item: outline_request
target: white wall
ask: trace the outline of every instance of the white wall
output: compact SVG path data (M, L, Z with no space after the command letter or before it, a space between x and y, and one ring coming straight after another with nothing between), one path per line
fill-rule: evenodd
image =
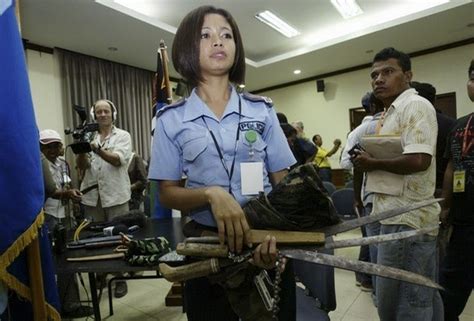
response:
M62 85L59 73L59 65L56 56L32 50L27 50L26 53L29 77L32 96L36 119L39 130L48 129L55 129L64 138L64 127L73 127L74 124L65 124L62 109L63 99L61 87Z
M346 136L349 131L349 114L348 109L360 106L360 99L363 94L371 90L369 80L370 69L366 69L331 77L325 78L326 89L324 93L317 93L315 81L305 83L272 91L261 93L272 98L275 104L275 109L286 114L290 122L300 120L304 121L306 137L310 138L317 133L322 135L325 147L331 147L333 139L340 138L345 143ZM474 44L464 46L419 57L412 59L412 67L414 75L414 80L432 83L437 89L438 94L450 92L456 92L458 118L473 111L474 104L469 100L466 93L467 71L470 62L474 57ZM63 101L58 61L55 56L27 49L27 58L30 81L37 122L40 130L48 128L55 129L64 137L64 128L75 124L64 124L62 108ZM337 168L339 152L332 157L332 165Z
M360 99L367 91L371 91L369 75L370 69L366 69L331 77L325 78L326 89L324 93L317 93L316 88L316 82L313 81L259 94L271 97L277 111L285 113L288 118L289 122L300 120L304 123L306 136L311 139L314 134L320 134L323 138L323 146L331 149L334 138L340 138L345 143L346 136L350 129L348 109L361 106ZM474 44L469 45L418 57L412 59L413 80L430 83L437 87L437 94L456 92L457 110L458 118L473 111L474 105L469 99L466 92L466 84L468 77L468 67L474 56ZM331 164L337 168L339 152L331 158Z

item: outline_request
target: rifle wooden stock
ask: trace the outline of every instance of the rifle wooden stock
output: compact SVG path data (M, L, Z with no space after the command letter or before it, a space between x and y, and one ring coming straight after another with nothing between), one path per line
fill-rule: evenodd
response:
M275 236L278 244L291 245L320 245L325 243L325 237L324 233L318 232L279 231L277 230L256 230L252 229L249 234L250 242L254 244L258 244L262 242L267 235ZM177 245L176 252L181 255L200 257L205 257L224 258L228 257L229 250L227 245L223 245L215 243L208 243L200 242L198 238L192 238L193 241L189 241L184 243L180 243ZM218 241L217 237L214 241Z
M195 278L203 277L212 274L216 273L220 271L222 267L229 265L224 263L223 266L217 257L193 263L177 267L171 267L164 263L159 264L159 270L163 277L167 280L171 282L180 282Z
M261 230L251 229L249 238L251 243L261 243L268 234L276 238L277 244L293 245L311 245L324 244L325 240L325 234L322 232L308 232L292 231L270 230Z
M203 257L211 257L218 258L216 257L224 258L228 257L229 250L226 245L217 244L195 243L179 243L176 249L176 253L181 255Z

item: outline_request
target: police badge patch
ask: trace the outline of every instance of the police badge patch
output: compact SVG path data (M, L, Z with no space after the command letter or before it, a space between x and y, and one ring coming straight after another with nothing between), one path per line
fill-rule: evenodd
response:
M240 131L246 131L253 130L257 132L261 135L263 134L265 127L265 123L260 121L247 121L243 122L240 122L239 127Z

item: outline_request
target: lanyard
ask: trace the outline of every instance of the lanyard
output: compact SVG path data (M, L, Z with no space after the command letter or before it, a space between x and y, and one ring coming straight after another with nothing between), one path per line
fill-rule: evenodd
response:
M469 139L470 130L469 129L470 123L472 119L473 115L472 114L469 118L463 134L462 154L461 155L462 158L466 157L470 149L473 144L473 140L471 139ZM469 145L468 143L469 140Z
M234 171L235 162L237 150L238 143L240 136L240 129L239 131L241 116L241 100L239 95L239 103L238 108L239 116L239 120L237 124L235 143L234 144L233 158L230 171L229 170L224 159L222 149L221 149L213 132L209 127L203 115L201 117L209 132L211 136L215 146L224 169L229 179L229 193L233 195L231 185L231 181Z

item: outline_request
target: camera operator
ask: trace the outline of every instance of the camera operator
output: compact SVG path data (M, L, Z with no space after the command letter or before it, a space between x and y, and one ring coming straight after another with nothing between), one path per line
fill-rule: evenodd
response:
M82 201L86 217L92 217L94 221L109 221L116 217L129 213L129 201L131 197L131 187L127 169L132 153L131 138L128 132L113 125L117 115L117 109L111 101L104 99L100 99L94 103L90 111L91 118L99 124L99 130L94 136L90 144L92 152L88 153L78 154L76 158L77 167L85 172L81 186L81 190L90 190L82 196ZM116 281L115 297L123 297L127 292L127 284L123 281Z
M63 154L63 144L60 136L56 131L49 129L40 131L40 149L42 153L42 160L46 187L46 200L44 206L45 218L45 222L50 232L54 235L54 231L59 228L62 224L70 225L71 221L66 212L67 208L66 205L69 200L79 201L82 195L79 190L70 188L71 180L69 174L69 167L65 160L61 157ZM76 318L85 317L94 313L91 307L81 305L79 295L78 285L74 273L65 273L63 274L58 274L57 281L58 290L62 307L61 316L65 318ZM62 246L65 244L56 244L56 246Z

